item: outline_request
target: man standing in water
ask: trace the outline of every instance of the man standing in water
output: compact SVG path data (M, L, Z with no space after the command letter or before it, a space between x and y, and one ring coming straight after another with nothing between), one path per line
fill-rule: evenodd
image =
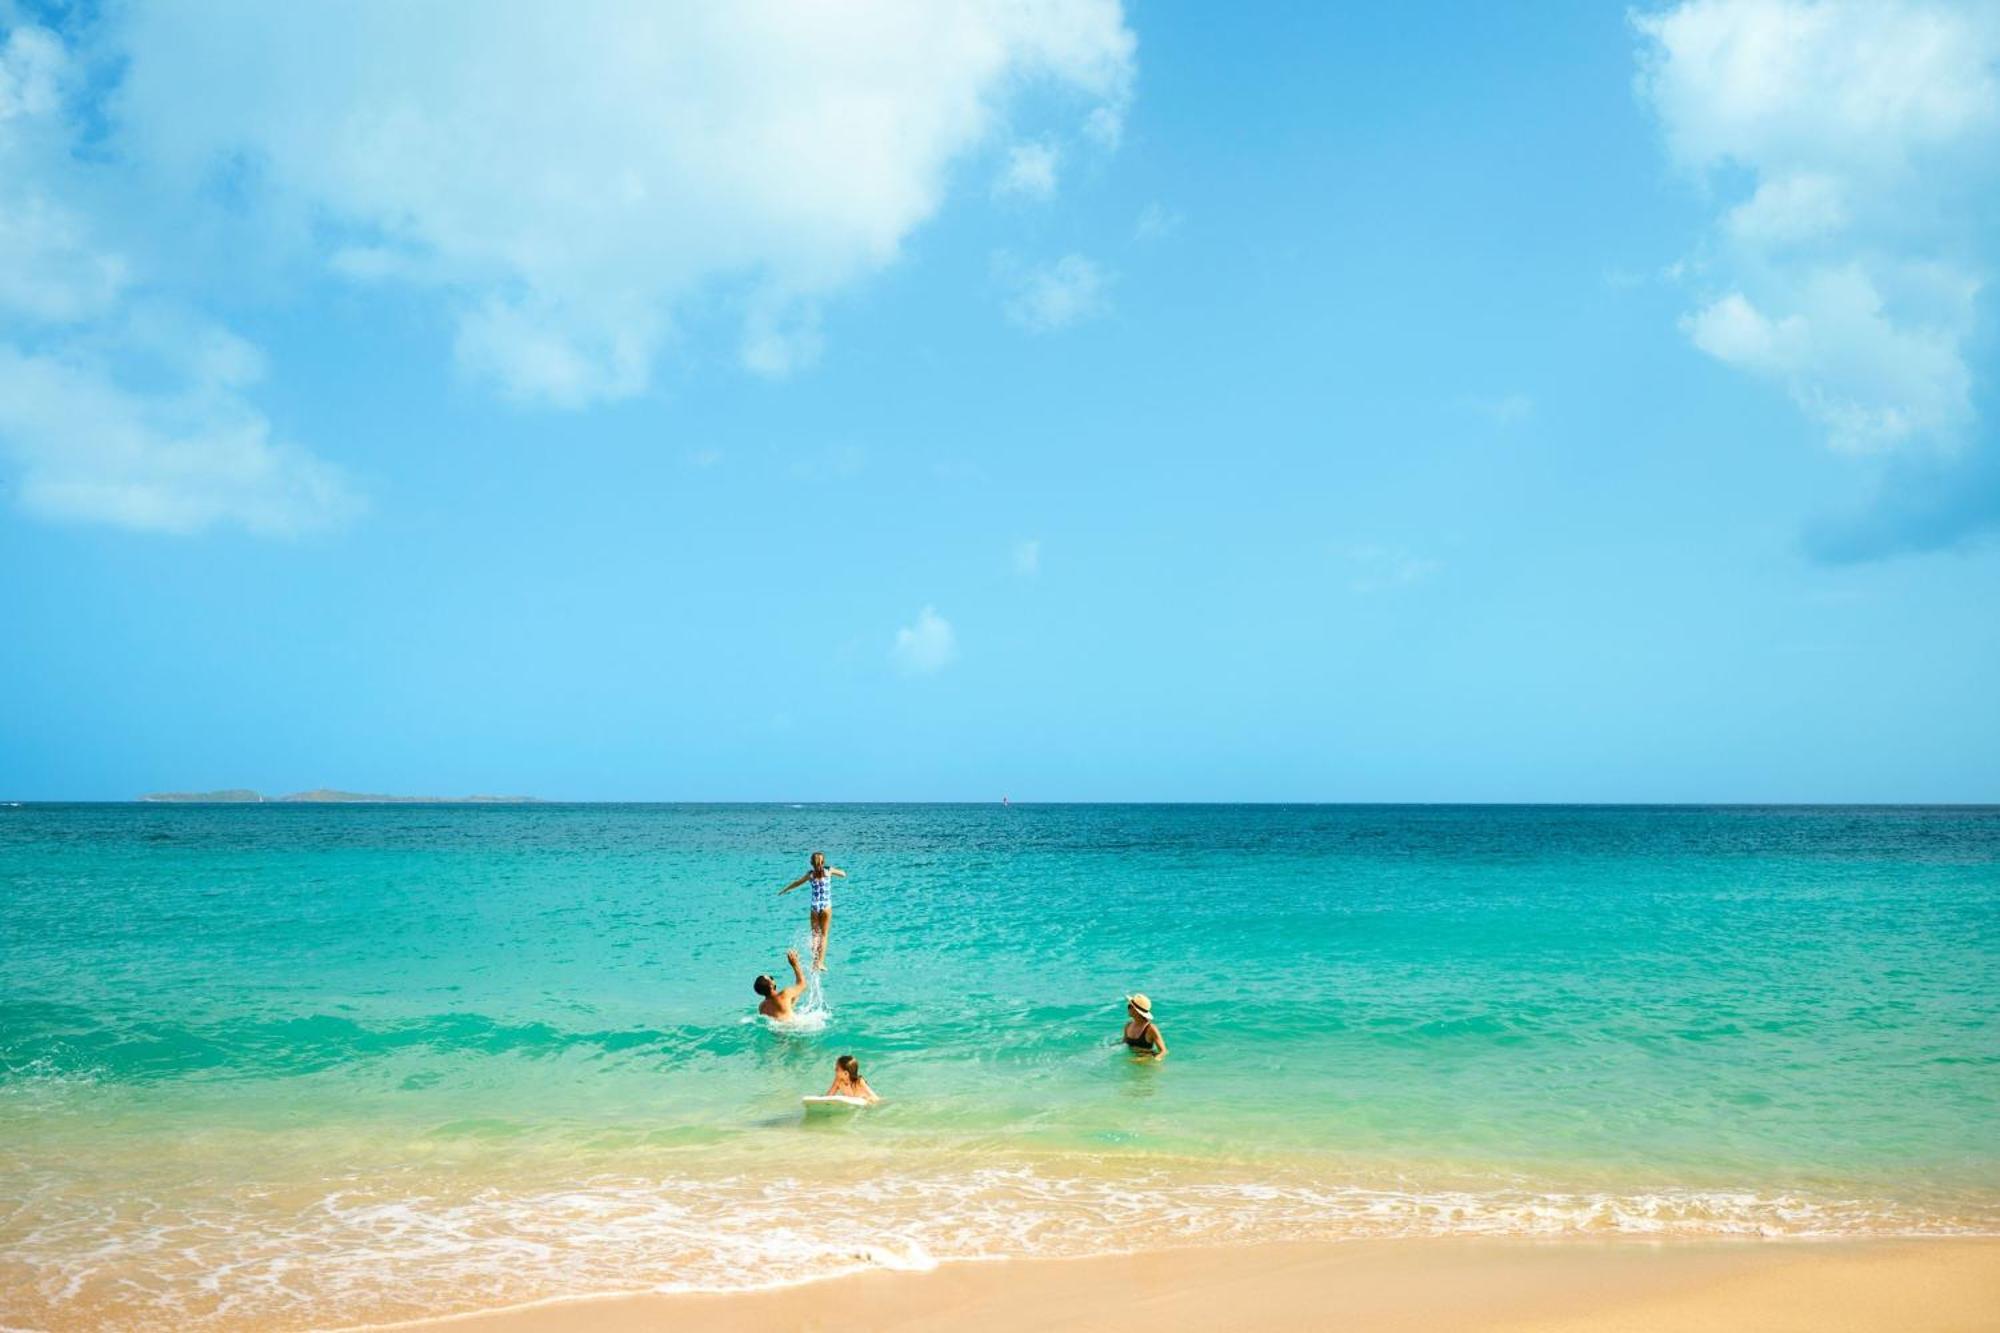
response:
M796 984L780 989L774 979L767 974L760 974L752 985L761 998L758 1013L781 1022L795 1017L795 1003L808 987L801 968L797 951L787 951L787 960L794 974Z

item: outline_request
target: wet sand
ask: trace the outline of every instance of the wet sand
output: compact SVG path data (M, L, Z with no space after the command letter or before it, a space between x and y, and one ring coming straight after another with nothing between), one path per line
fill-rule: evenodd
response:
M1572 1242L1405 1240L1157 1251L1099 1258L950 1264L928 1273L871 1272L767 1291L724 1294L643 1294L558 1302L405 1325L459 1333L635 1333L644 1330L963 1329L966 1333L1143 1328L1153 1333L1277 1327L1371 1330L1468 1329L1582 1333L1586 1330L1760 1330L2000 1330L2000 1239L1870 1242Z

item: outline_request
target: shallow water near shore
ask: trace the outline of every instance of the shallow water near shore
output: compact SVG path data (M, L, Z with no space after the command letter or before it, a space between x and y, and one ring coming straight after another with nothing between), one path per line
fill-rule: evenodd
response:
M601 1290L745 1287L954 1258L1095 1252L1177 1241L1423 1234L1861 1236L2000 1232L2000 810L1920 808L739 806L327 807L21 806L0 817L0 1324L321 1327ZM805 895L775 896L816 848L841 867L821 1027L786 1031L753 1021L751 980L804 941ZM798 1096L823 1091L840 1053L854 1052L888 1104L832 1123L804 1122ZM1174 1053L1157 1065L1116 1048L1123 993L1147 990Z

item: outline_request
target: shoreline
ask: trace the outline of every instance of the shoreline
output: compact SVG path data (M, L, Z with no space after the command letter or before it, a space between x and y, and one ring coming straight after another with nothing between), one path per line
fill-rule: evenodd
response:
M1409 1330L1442 1327L1575 1333L1604 1328L1635 1330L1965 1330L2000 1327L2000 1237L1842 1241L1539 1240L1484 1237L1385 1239L1160 1249L1085 1257L952 1261L922 1272L881 1268L740 1291L585 1295L359 1328L469 1333L630 1333L658 1329L765 1330L839 1325L886 1329L1016 1330L1022 1326L1083 1331L1134 1327L1190 1331L1265 1327L1283 1320L1352 1329Z

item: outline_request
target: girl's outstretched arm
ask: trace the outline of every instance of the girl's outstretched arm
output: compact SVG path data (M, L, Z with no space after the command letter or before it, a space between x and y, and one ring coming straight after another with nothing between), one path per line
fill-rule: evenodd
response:
M810 876L808 875L799 877L778 891L779 897L794 890L807 882Z
M828 872L830 875L844 878L848 875L843 869L837 868L829 867Z

